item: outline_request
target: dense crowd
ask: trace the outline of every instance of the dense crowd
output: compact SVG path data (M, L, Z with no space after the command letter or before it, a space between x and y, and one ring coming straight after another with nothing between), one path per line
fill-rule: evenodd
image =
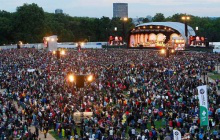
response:
M78 52L75 50L68 50L65 56L58 59L51 52L47 52L43 50L29 49L13 49L0 51L0 88L5 89L0 95L0 130L1 140L17 138L18 139L37 139L40 130L46 134L51 129L60 137L77 140L122 140L126 139L133 140L169 140L173 139L173 129L177 129L181 132L182 136L191 139L206 140L208 136L214 139L220 139L220 127L219 123L220 115L220 96L218 95L216 82L210 82L206 73L215 71L215 66L220 58L218 54L192 52L181 52L167 58L156 51L138 50L128 50L118 49L114 50L96 49L88 49ZM200 127L197 86L208 84L209 108L209 126L211 130L208 132L205 127ZM86 83L85 87L81 89L77 89L74 84L69 83L67 76L71 72L78 74L92 74L95 78L92 83ZM76 121L75 112L92 112L92 116L81 116L83 119ZM33 125L36 129L33 134L29 128Z

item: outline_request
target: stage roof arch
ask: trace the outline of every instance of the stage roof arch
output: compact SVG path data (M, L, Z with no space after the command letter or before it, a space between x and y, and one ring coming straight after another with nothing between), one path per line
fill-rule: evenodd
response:
M185 29L185 25L184 23L176 22L148 22L150 23L145 23L137 25L136 27L149 26L166 26L174 29L178 31L186 41ZM188 37L190 36L194 36L196 35L195 32L192 27L188 26Z

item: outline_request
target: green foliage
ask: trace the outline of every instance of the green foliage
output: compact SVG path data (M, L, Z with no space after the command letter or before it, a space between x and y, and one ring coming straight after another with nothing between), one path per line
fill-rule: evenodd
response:
M13 43L9 41L13 40L11 34L13 30L13 26L12 26L11 22L13 19L12 14L5 11L0 11L0 44L2 43L3 45L3 43L8 44Z
M107 41L110 35L119 36L123 36L124 32L127 36L125 36L127 40L129 30L134 29L134 25L132 22L132 18L125 22L119 18L114 18L110 19L109 17L96 18L82 17L72 17L68 15L64 14L56 14L44 12L43 9L36 4L25 4L22 6L18 7L16 12L11 13L4 11L0 11L0 45L5 44L17 43L18 41L22 41L25 43L38 43L42 42L43 37L51 35L57 35L60 42L66 42L89 41ZM211 41L220 41L220 34L218 33L220 30L220 18L215 19L211 19L207 17L199 17L190 15L191 19L188 24L194 28L198 26L200 30L196 31L198 35L206 37ZM182 22L181 17L185 14L175 14L172 16L165 18L162 13L158 13L153 17L152 21L156 22L167 21L178 22ZM143 18L142 21L145 22L150 22L149 18ZM117 31L113 31L115 27L117 27Z
M144 18L142 21L145 23L149 22L151 21L147 18Z
M29 43L40 42L42 39L43 32L44 30L45 18L43 9L39 7L35 4L25 4L22 6L17 8L17 12L15 13L14 14L14 18L13 22L11 21L13 23L14 31L15 42L21 40L25 42L31 42Z
M98 18L80 17L72 17L68 15L64 14L56 14L44 12L42 8L35 4L25 4L22 6L17 8L17 11L14 13L9 13L4 11L0 11L0 44L16 43L19 41L26 43L31 43L42 42L43 37L53 35L57 35L60 42L67 42L88 41L107 41L109 36L112 35L123 36L123 22L120 18L115 18L111 19L107 17ZM130 18L125 24L125 32L127 32L134 27ZM114 27L118 27L118 31L114 33Z
M220 80L220 74L214 73L208 77L212 78L214 80Z
M156 13L156 14L153 18L152 20L155 22L161 22L165 21L165 18L163 14L161 13Z

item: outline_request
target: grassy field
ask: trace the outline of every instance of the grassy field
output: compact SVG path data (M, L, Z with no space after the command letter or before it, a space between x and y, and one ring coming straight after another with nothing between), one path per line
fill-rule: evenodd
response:
M65 138L59 138L58 134L56 133L58 132L55 132L52 130L48 132L57 140L65 140Z
M217 74L213 73L213 75L208 76L214 80L220 80L220 74Z
M58 134L57 133L57 132L52 131L54 130L50 130L49 133L57 140L66 140L66 137L64 137L60 138ZM79 136L80 136L80 128L78 126L76 129ZM74 135L73 131L72 134L73 135Z

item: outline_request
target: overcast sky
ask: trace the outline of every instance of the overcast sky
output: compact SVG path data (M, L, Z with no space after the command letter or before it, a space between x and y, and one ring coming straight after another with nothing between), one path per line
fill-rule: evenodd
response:
M0 10L5 10L11 12L16 12L16 7L21 6L25 3L32 4L30 3L35 3L44 9L44 11L52 13L57 9L63 9L64 13L68 14L72 16L81 16L96 17L100 17L104 16L111 17L113 16L113 3L118 2L123 2L128 3L129 17L145 17L148 15L154 16L157 13L163 13L166 17L172 15L176 13L185 13L194 15L199 16L220 17L220 0L0 0Z

